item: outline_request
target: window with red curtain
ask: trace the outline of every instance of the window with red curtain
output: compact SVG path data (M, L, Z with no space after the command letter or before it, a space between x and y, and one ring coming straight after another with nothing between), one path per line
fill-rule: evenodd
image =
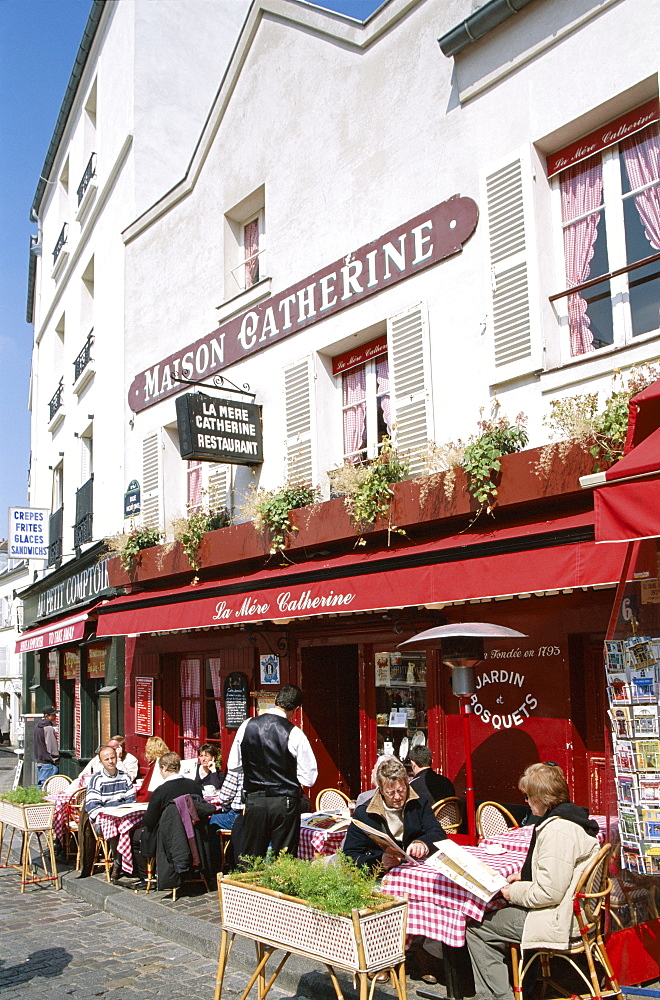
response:
M356 464L375 457L385 436L391 436L390 396L389 385L389 362L386 354L356 366L342 374L343 435L344 462Z
M566 286L566 294L559 297L558 302L565 302L565 315L569 330L570 358L613 346L622 346L643 335L660 329L660 260L651 260L639 267L639 262L660 253L660 126L655 121L585 159L579 159L573 145L562 159L573 162L558 171ZM625 134L626 129L621 118L600 131L604 137ZM552 163L563 162L559 153L552 157ZM585 139L582 146L593 148L593 144Z
M243 230L244 238L245 282L245 288L248 288L255 284L259 281L259 219L255 218L245 225Z
M187 461L187 505L188 513L192 513L200 510L202 506L202 465L201 461Z

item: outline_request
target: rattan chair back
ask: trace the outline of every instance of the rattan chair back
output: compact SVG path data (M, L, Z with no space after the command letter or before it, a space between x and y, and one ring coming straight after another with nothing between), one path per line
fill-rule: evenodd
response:
M349 797L337 788L325 788L317 794L315 807L316 811L322 811L345 810L349 802Z
M43 785L42 790L44 794L53 795L66 790L72 779L64 774L55 774L46 779Z
M519 825L513 816L505 807L494 801L487 801L480 804L477 809L476 816L476 823L477 833L480 840L496 836L505 832L509 829Z
M446 833L456 833L461 825L462 819L462 800L456 796L452 796L439 800L432 805L432 809L436 818Z

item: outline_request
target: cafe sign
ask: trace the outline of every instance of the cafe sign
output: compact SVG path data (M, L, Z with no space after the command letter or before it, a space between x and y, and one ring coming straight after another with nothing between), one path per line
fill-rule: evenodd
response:
M128 404L135 413L181 391L180 378L198 382L295 333L458 253L477 228L478 207L472 199L455 195L361 248L348 252L338 260L228 321L211 333L147 369L135 377L129 389Z
M243 465L255 465L263 462L263 448L261 418L261 407L253 403L238 403L224 399L210 397L199 392L186 394L177 398L176 403L180 455L184 459Z

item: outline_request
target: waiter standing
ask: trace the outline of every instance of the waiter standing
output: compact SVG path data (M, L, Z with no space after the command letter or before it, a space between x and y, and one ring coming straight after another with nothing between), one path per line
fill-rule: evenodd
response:
M257 717L246 720L238 730L228 758L228 771L243 771L245 803L242 852L244 856L265 856L270 844L276 856L284 849L295 857L298 847L302 786L311 787L317 779L317 763L309 742L304 733L289 720L302 703L302 690L294 685L285 685L278 693L274 707Z

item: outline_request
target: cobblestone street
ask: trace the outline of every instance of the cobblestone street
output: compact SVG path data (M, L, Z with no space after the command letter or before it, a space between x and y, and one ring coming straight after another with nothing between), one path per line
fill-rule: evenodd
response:
M63 891L54 891L51 887L31 886L21 896L18 872L5 868L0 874L0 997L4 1000L58 1000L71 997L75 1000L102 997L106 1000L129 1000L140 997L194 1000L212 1000L215 984L216 963L184 948L95 908ZM222 998L237 997L249 978L244 970L228 972ZM14 755L4 752L0 754L0 790L11 788L15 763ZM292 995L275 989L270 993L278 1000ZM219 939L219 928L210 926L209 933Z

